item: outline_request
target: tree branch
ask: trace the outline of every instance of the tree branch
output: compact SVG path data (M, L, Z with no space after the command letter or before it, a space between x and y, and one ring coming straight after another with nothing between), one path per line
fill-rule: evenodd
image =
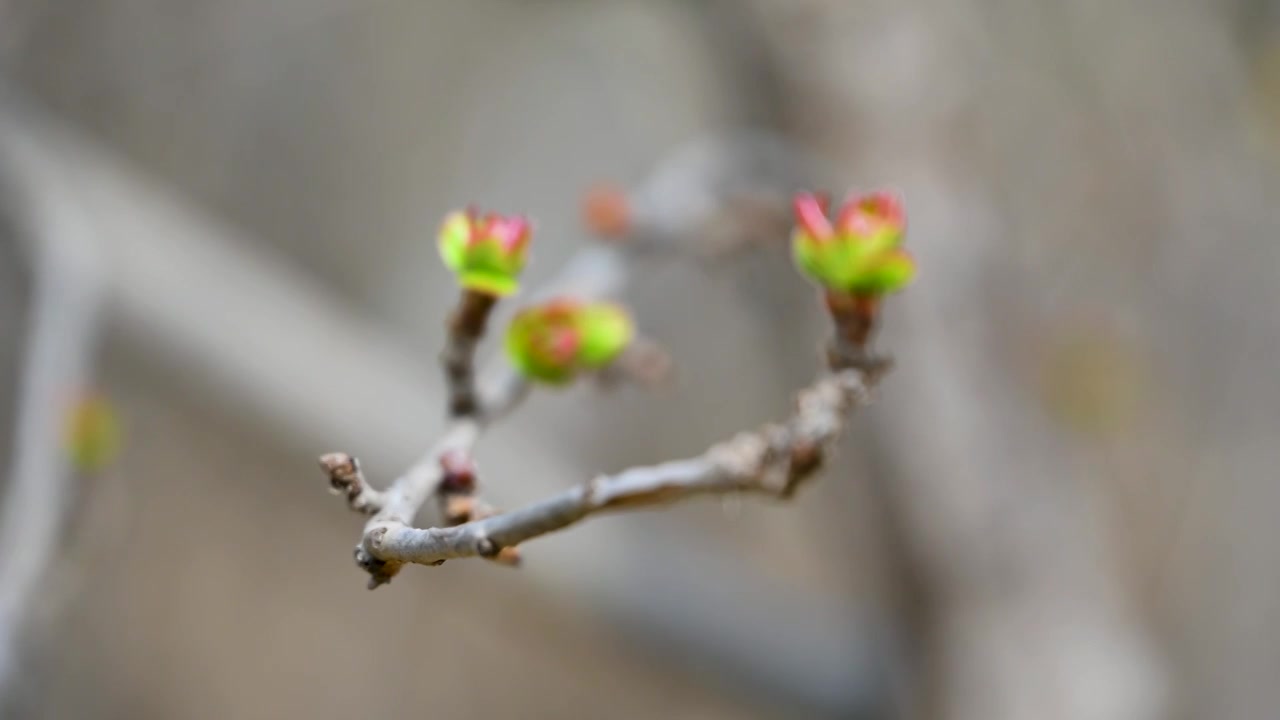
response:
M405 563L439 565L448 559L480 556L510 565L519 564L516 544L564 528L599 512L654 507L702 495L752 492L786 499L820 467L853 409L870 401L870 389L890 366L887 360L871 357L867 350L877 307L863 305L852 315L828 299L837 331L829 352L829 362L835 373L825 374L799 394L796 411L785 423L768 425L719 444L694 458L635 468L600 477L519 511L500 514L474 496L475 480L469 457L486 419L515 405L524 394L510 391L475 417L455 421L437 444L381 496L381 508L367 524L361 544L355 549L356 562L371 575L370 588L389 582ZM414 529L411 520L433 489L449 528ZM343 476L366 487L353 460L333 463ZM847 329L853 317L859 325L855 343ZM338 487L337 474L331 471L331 479Z
M598 513L656 507L703 495L738 493L758 493L786 499L819 469L853 409L867 403L878 372L852 368L821 377L799 395L796 412L783 424L771 424L716 445L698 457L629 469L613 475L601 476L529 507L448 528L415 529L397 521L371 522L360 550L373 562L436 565L453 558L492 557L508 547L569 526Z
M358 565L370 574L370 589L389 582L406 563L438 565L449 559L479 556L509 565L519 564L518 543L567 527L599 512L650 508L704 495L754 492L786 499L822 465L853 409L870 402L870 390L890 365L887 360L870 355L868 348L879 306L874 303L847 303L828 295L827 304L836 330L827 354L832 373L826 373L799 394L796 411L785 423L768 425L716 445L700 456L604 475L519 511L500 513L475 495L475 472L470 453L486 425L517 406L529 387L518 372L503 363L485 395L471 401L470 413L454 419L437 443L383 493L370 488L353 457L339 452L321 457L321 463L336 490L346 495L351 508L372 515L354 555ZM412 519L430 496L435 496L448 527L413 528ZM448 376L454 388L473 377L469 367ZM471 347L457 356L469 366L479 336L465 340ZM490 308L468 310L466 298L451 325L464 324L457 319L467 311L486 315ZM566 272L561 284L572 285L574 273Z
M601 512L650 508L704 495L753 492L788 499L821 465L854 409L870 401L870 390L890 365L887 360L873 357L868 349L879 307L875 302L846 302L830 294L826 299L836 332L827 352L830 369L799 394L796 410L788 420L739 435L694 458L629 469L616 474L602 476L519 511L500 513L475 495L476 479L470 453L487 423L513 409L525 397L528 383L504 362L483 397L462 386L473 383L470 364L491 303L471 303L465 294L451 324L451 341L463 338L444 354L456 353L459 365L448 376L452 389L470 398L468 413L455 417L438 442L384 492L375 491L366 482L355 459L343 453L326 454L320 460L335 490L346 495L352 509L373 515L355 552L356 563L370 574L370 589L390 581L406 563L438 565L449 559L479 556L509 565L519 564L518 543L564 528ZM420 508L434 494L447 527L413 528L412 522ZM572 286L575 274L567 271L560 284Z
M438 564L451 557L482 556L511 566L519 563L516 543L558 529L599 511L653 505L710 492L751 491L788 497L798 482L813 473L849 408L865 400L868 385L882 368L863 357L832 368L843 371L820 380L802 394L801 410L787 425L767 427L717 446L700 458L629 471L598 480L516 513L502 513L476 496L477 480L470 452L486 426L517 406L528 391L528 382L506 362L497 362L482 391L476 391L474 356L496 299L465 290L449 322L448 340L440 356L449 389L449 426L433 447L381 493L368 485L355 458L343 453L327 454L319 460L335 491L346 496L351 509L372 515L354 555L358 565L370 573L370 589L390 581L405 563ZM634 268L631 256L651 253L696 256L707 248L681 245L680 236L696 238L692 245L706 245L706 223L734 212L739 186L754 175L730 171L742 158L761 149L757 141L744 144L712 144L671 157L626 201L636 215L620 242L579 251L537 299L560 294L590 299L615 295L628 283ZM622 376L659 380L668 368L665 353L651 343L641 343L603 378ZM447 528L412 529L413 516L434 496ZM795 188L773 188L780 198ZM770 192L762 185L752 190L761 197ZM686 192L700 186L705 192Z

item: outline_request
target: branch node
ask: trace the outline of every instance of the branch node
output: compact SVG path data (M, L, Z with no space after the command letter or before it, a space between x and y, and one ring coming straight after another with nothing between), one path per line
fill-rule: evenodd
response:
M799 486L803 480L815 473L821 466L824 458L824 454L822 446L809 441L798 441L791 450L788 466L788 473L785 486L780 494L782 498L790 498Z
M582 504L586 507L595 507L596 495L600 484L605 477L601 475L595 475L582 485Z
M499 546L490 539L486 537L481 537L476 542L476 550L478 555L485 558L492 558L496 557L500 550Z
M357 566L369 574L370 578L367 587L371 590L375 589L381 585L389 583L394 576L399 572L401 565L397 563L392 563L376 558L362 545L357 545L354 550L354 556Z
M763 467L770 448L762 432L743 432L726 442L714 446L709 452L710 459L732 476L753 476Z
M440 458L439 463L442 473L438 491L445 493L470 493L475 490L476 482L476 469L475 464L468 453L456 449L445 452Z

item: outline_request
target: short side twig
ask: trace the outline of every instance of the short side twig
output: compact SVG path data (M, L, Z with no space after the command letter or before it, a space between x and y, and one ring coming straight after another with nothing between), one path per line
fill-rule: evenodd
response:
M448 390L448 408L450 417L455 418L472 416L480 410L474 379L474 356L476 347L484 334L489 316L497 300L497 296L473 290L463 289L458 306L449 319L446 345L441 354L441 363L445 373Z
M370 486L365 479L358 460L349 454L341 452L323 454L319 459L319 464L329 478L332 492L345 496L351 509L357 512L373 515L382 509L384 499L383 494Z

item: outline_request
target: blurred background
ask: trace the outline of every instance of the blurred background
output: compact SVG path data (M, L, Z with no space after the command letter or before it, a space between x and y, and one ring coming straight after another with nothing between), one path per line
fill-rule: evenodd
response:
M0 0L0 539L0 715L17 718L521 717L1113 719L1276 718L1280 704L1280 312L1280 5L1271 0L895 0L507 1ZM879 345L898 359L874 406L857 417L837 463L791 504L729 499L603 519L528 544L518 572L470 561L408 570L374 594L350 558L362 522L327 494L314 457L335 449L357 454L378 486L412 461L444 423L437 354L455 291L433 247L438 219L467 202L537 218L532 286L593 240L581 214L586 191L602 181L626 187L633 224L674 247L751 246L741 253L661 253L641 259L623 299L678 363L670 388L540 392L480 444L487 498L514 508L601 472L701 452L708 444L787 412L794 391L814 376L825 325L813 291L790 267L778 211L795 188L894 188L905 196L920 281L889 304Z

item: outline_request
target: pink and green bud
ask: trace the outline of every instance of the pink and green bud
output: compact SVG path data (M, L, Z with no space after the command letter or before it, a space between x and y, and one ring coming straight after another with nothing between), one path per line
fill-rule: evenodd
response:
M901 246L905 229L905 214L898 198L888 193L876 193L849 197L837 212L834 224L829 219L827 198L804 192L796 196L794 202L796 225L792 235L793 257L803 272L829 290L863 296L879 296L898 291L911 282L915 274L915 261Z
M492 213L481 215L469 207L466 211L453 211L444 220L438 237L439 252L445 264L456 276L464 288L495 296L504 296L514 293L518 288L518 278L525 264L531 232L530 222L519 216L504 216Z
M522 310L510 323L505 340L506 351L512 363L528 378L551 384L565 384L581 372L601 369L613 361L627 347L635 333L629 314L617 305L601 302L588 302L567 298L557 298Z

